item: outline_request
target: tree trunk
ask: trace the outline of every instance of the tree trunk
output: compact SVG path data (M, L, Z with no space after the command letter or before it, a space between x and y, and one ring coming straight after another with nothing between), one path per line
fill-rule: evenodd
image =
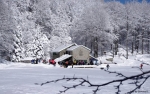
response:
M132 42L132 52L131 52L133 55L134 49L133 50L134 47L133 48L134 45L133 40Z
M142 35L142 55L143 53L144 45L143 34Z
M128 59L128 36L129 30L128 32L129 28L128 24L129 26L128 21L128 15L127 17L127 32L126 45L126 59Z
M148 43L147 46L147 52L149 55L149 49L150 45L149 38L149 33L148 31L148 35L147 40L148 38L147 43Z
M113 45L111 43L111 50L113 50Z
M94 41L92 36L91 39L91 46L90 44L91 48L91 53L90 51L91 55L93 51L93 45Z
M85 45L87 48L87 35L85 38Z
M139 51L139 41L138 39L137 46L137 54Z
M112 46L113 56L114 59L114 46Z
M96 36L94 39L94 57L96 57L97 59L98 55L98 40Z
M136 42L136 37L135 32L132 37L132 50L131 52L133 55L134 51L134 47Z
M138 33L135 37L135 48L138 54L139 48L139 36L138 38L139 34L139 30L137 28L137 33Z
M148 45L147 49L148 55L149 53L150 41L148 39Z
M126 42L126 59L128 59L128 39Z
M115 49L114 47L115 53L115 55L117 55L118 49L118 42L115 43Z

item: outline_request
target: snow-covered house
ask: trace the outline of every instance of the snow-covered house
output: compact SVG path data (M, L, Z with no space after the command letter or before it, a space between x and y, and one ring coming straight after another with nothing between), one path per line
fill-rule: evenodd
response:
M66 45L62 45L55 49L49 54L51 54L51 58L54 59L55 59L65 54L66 54L67 49L71 47L77 45L75 44L64 44Z
M81 60L86 62L87 63L91 62L89 61L90 59L90 49L82 45L72 44L66 44L68 45L63 45L55 49L51 52L51 57L53 60L54 58L56 62L65 61L65 60L69 60L76 61L74 60L78 61L82 61Z

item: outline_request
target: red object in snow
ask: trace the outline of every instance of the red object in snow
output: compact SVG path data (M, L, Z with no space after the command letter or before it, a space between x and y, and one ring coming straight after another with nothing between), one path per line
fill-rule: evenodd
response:
M57 63L53 60L55 59L51 59L50 58L49 63L53 64Z
M143 66L143 65L142 63L140 66L141 70Z

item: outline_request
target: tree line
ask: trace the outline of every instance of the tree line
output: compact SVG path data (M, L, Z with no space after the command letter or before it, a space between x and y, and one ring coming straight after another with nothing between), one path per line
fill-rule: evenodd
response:
M125 49L127 53L126 53L125 57L128 58L128 52L134 53L135 52L143 54L148 53L149 55L150 45L149 37L150 35L150 9L149 2L144 1L140 2L134 1L123 4L117 1L113 1L105 2L102 0L71 0L73 1L67 0L33 0L1 0L0 3L0 43L0 57L4 58L9 57L9 59L14 61L18 61L22 58L31 56L40 57L44 57L48 56L50 51L62 44L66 44L74 42L78 44L84 45L90 48L92 54L96 57L104 54L104 52L110 51L113 53L113 57L118 52L118 48L120 47Z

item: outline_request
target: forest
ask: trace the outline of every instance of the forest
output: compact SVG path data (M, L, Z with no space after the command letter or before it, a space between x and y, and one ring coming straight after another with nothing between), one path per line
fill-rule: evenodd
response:
M129 52L133 53L148 54L150 53L150 3L144 0L141 2L133 1L123 4L117 1L110 1L106 2L102 0L0 0L0 58L12 61L18 61L22 58L34 56L35 57L40 57L44 58L49 56L50 51L63 44L75 43L86 46L91 49L91 54L95 57L101 56L106 52L110 52L114 55L117 55L118 48L122 48L126 50L126 54L124 55L128 60L128 54Z

